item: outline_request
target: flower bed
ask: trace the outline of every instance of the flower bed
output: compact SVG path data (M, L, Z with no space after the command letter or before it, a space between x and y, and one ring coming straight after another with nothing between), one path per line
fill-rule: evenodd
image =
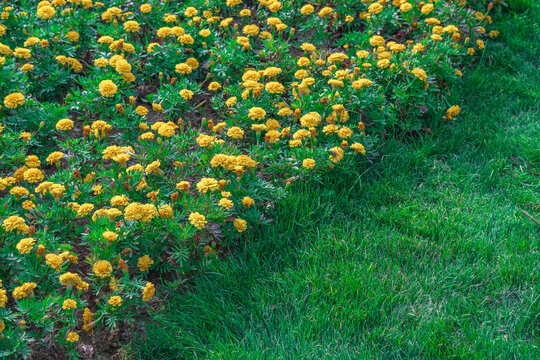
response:
M380 139L390 132L428 131L432 121L457 118L461 108L445 101L449 86L484 47L484 39L498 35L489 29L491 5L479 0L476 12L462 1L339 1L257 0L127 1L55 0L49 1L10 1L1 9L0 32L0 123L0 206L0 356L28 356L43 347L75 357L83 343L101 347L110 331L117 342L121 331L136 331L139 317L181 286L185 278L207 261L214 261L251 228L268 224L264 210L286 195L286 185L306 178L317 179L331 172L335 166L356 167L372 158Z

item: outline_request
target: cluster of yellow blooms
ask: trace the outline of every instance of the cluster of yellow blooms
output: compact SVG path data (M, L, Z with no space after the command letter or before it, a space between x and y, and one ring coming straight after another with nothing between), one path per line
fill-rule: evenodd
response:
M75 343L80 340L75 324L78 315L82 330L89 333L108 314L150 302L157 290L147 277L164 266L180 265L179 248L191 259L218 254L228 238L237 239L260 220L264 211L284 187L296 179L331 170L341 162L355 163L372 154L376 138L408 116L420 118L430 91L439 92L448 79L462 76L461 64L452 60L457 55L466 58L485 47L482 37L496 37L498 32L484 30L491 21L488 13L467 11L464 0L452 1L363 0L347 2L347 7L294 0L258 0L251 2L240 0L212 0L135 2L80 0L23 1L19 7L3 5L0 11L0 74L10 74L0 96L0 130L0 145L7 139L19 149L10 170L0 169L0 196L10 197L0 214L1 256L18 256L18 261L8 261L11 273L21 272L17 279L0 279L0 308L28 299L47 297L46 291L56 287L56 309L72 321L63 327L62 342ZM65 96L55 107L43 107L41 88L53 81L58 73L54 96ZM48 120L21 130L15 124L26 117ZM456 105L441 110L448 121L457 118L462 110ZM43 28L32 32L27 21L22 33L14 24L28 20ZM87 20L93 31L78 31L81 19ZM104 296L87 306L81 295L85 291L86 297ZM1 334L12 323L0 319ZM398 18L404 29L396 29L393 19ZM126 290L137 288L137 300ZM461 16L447 15L449 8Z

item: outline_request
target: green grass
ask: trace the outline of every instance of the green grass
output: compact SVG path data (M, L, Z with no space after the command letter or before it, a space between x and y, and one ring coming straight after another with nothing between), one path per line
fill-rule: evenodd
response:
M146 342L140 341L131 346L135 359L420 359L443 358L484 359L540 359L538 343L540 333L540 227L522 214L523 209L540 220L540 119L539 58L540 48L539 15L536 7L523 15L508 15L500 21L501 40L489 45L478 68L469 70L449 103L463 104L462 117L433 130L435 135L408 143L394 139L386 144L383 157L369 168L337 174L323 186L297 184L290 190L293 195L271 213L277 219L274 225L255 234L230 257L216 262L195 280L189 292L173 296L166 311L156 315L156 323L149 324Z

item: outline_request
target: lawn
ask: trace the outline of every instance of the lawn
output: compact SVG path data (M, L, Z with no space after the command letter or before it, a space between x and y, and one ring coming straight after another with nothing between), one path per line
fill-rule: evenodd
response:
M186 291L180 288L163 309L154 315L156 321L147 325L146 338L124 348L136 358L159 359L323 359L462 358L539 359L540 295L539 226L522 212L540 220L540 87L540 54L539 6L524 12L497 19L500 38L488 46L475 68L469 69L447 103L462 105L462 117L432 129L433 135L388 139L374 165L360 169L339 169L322 183L296 182L289 189L291 195L269 213L275 223L254 233L231 254L208 265Z

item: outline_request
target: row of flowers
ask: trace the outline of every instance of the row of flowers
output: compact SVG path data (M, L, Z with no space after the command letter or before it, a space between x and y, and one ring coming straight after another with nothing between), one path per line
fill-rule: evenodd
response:
M494 5L480 1L474 10L462 1L361 0L306 3L298 0L212 0L127 2L123 1L57 0L4 3L0 10L0 145L5 150L0 161L0 345L6 356L29 356L42 346L77 357L77 342L89 343L96 327L135 329L137 317L163 302L174 287L218 257L253 228L269 224L265 211L287 194L289 184L308 178L317 181L337 168L350 171L367 164L374 156L380 139L390 132L422 131L435 123L457 118L461 108L445 101L449 85L458 80L488 39L498 35L497 30L488 30Z

